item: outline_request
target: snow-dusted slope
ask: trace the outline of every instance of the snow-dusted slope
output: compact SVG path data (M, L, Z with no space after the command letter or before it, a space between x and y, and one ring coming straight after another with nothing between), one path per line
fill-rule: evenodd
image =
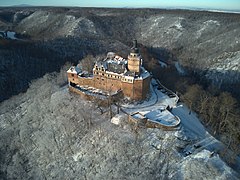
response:
M212 75L206 75L212 80L218 78L215 83L223 81L222 77L215 77L219 75L212 70L206 71L211 65L211 69L217 68L213 64L218 56L229 53L234 53L240 50L240 38L239 34L240 28L240 14L230 14L193 11L178 11L146 10L142 9L138 10L118 9L71 9L59 11L52 9L38 9L17 24L16 30L21 33L25 33L30 35L34 38L40 38L44 39L69 36L78 37L84 37L98 39L116 39L125 43L130 41L135 38L141 43L150 47L156 48L155 51L160 54L164 51L170 52L169 59L165 59L165 61L173 59L178 60L182 67L187 67L201 74L205 72ZM225 68L231 59L227 60L223 58L219 58L223 71L229 71ZM234 82L239 82L238 76L233 76Z
M139 19L139 23L138 21L140 31L140 35L139 39L140 41L148 44L154 47L170 47L179 40L180 36L184 33L185 29L183 27L181 23L185 21L185 18L181 17L171 16L173 15L167 15L163 14L163 15L156 16L152 16L145 20L141 19Z
M220 56L215 58L212 65L207 69L206 77L212 81L213 81L213 83L220 86L223 84L228 84L235 83L239 82L240 76L240 51L236 51L238 52L232 52L224 53Z
M86 36L92 36L97 33L93 23L88 19L84 17L80 17L78 18L74 16L70 15L60 14L62 13L56 13L45 11L37 11L32 14L19 23L17 29L21 29L20 33L28 34L32 34L35 36L43 36L46 38L62 37L71 36L85 35ZM37 27L35 23L39 24L37 25ZM29 23L32 22L34 23Z
M168 132L157 129L135 129L128 125L126 115L122 114L122 121L118 127L111 123L106 109L102 109L106 113L102 114L97 107L93 103L82 100L79 96L69 92L66 86L61 88L56 85L59 77L55 74L47 75L33 83L26 93L20 95L7 100L0 104L0 150L1 152L0 165L1 178L6 179L121 179L197 179L201 178L206 179L237 179L238 175L221 160L217 154L212 155L208 150L202 150L185 157L184 149L200 137L183 125L181 129L177 133L173 131ZM200 128L192 128L198 131Z
M180 167L175 176L176 179L180 178L185 179L223 179L221 180L228 179L238 179L237 177L233 177L231 174L231 169L217 156L212 156L212 153L207 150L204 150L196 154L186 157L184 161L180 163ZM216 177L213 176L216 175Z

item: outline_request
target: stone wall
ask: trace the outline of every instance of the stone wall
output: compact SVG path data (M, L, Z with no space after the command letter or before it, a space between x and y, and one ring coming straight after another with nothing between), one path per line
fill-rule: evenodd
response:
M141 79L139 80L135 80L133 86L133 96L132 96L134 100L139 100L143 99L143 80Z
M78 76L77 74L71 73L67 73L68 75L68 81L74 83L74 84L78 84L79 83Z
M149 78L145 78L143 81L142 87L143 91L142 93L142 97L144 100L147 96L147 95L150 91L150 87L151 77L147 77Z
M133 97L133 84L132 83L122 82L122 86L123 94L128 97Z
M92 77L78 77L78 85L83 85L87 86L94 87L94 82Z
M116 91L122 89L122 85L121 80L120 78L108 77L104 74L105 75L94 75L93 82L94 80L94 87L100 89L107 91Z
M163 129L167 131L172 131L176 130L176 129L180 124L180 119L179 122L175 125L169 126L162 124L157 123L150 121L146 118L142 119L136 119L130 115L128 115L128 122L131 124L137 124L137 125L141 124L145 126L147 128L156 128Z
M141 100L146 98L146 97L149 92L150 81L150 77L143 79L136 79L130 82L124 81L122 81L122 77L120 76L108 74L107 74L103 72L100 74L94 74L94 77L78 77L78 74L68 73L68 81L81 86L88 86L103 90L104 91L110 91L115 92L121 89L124 95L124 96L129 97L133 100Z
M69 91L79 94L81 97L87 100L92 100L95 98L92 96L88 95L81 91L71 86L69 86Z

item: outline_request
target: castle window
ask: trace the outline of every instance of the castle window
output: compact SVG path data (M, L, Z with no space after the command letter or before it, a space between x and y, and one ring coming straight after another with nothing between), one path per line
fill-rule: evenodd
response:
M71 82L70 81L70 85L74 87L76 86L76 84Z
M74 76L74 74L70 74L72 75L73 78Z

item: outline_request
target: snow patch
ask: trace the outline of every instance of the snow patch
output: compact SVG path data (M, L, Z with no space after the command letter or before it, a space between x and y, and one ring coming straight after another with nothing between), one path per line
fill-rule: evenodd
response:
M205 76L209 79L215 84L221 85L223 83L238 83L240 79L240 51L236 51L238 52L226 52L212 61L216 63L214 63L209 67Z
M180 120L178 119L172 114L167 110L163 110L155 109L157 110L153 110L145 114L145 115L150 121L154 122L167 126L175 126L179 124L180 122Z
M204 22L204 24L209 25L214 24L218 26L220 26L220 23L217 21L211 20L207 20L209 21Z
M120 125L123 120L124 120L124 116L120 114L115 115L111 120L111 124L112 123L116 125Z
M190 134L185 134L188 136L194 136L194 140L196 137L201 138L205 138L207 132L206 131L204 127L200 122L195 113L191 112L185 105L181 105L181 104L174 108L172 109L172 113L177 116L181 119L181 123L183 127L187 130L186 132L190 131Z
M179 63L180 62L176 62L175 64L175 68L176 68L179 74L184 75L186 72L185 71Z
M15 36L16 33L14 32L8 31L7 33L7 37L11 39L17 39Z
M173 26L178 30L182 30L183 28L180 22L177 23Z
M168 65L164 62L160 60L158 60L158 62L162 68L168 67L166 66Z
M7 36L5 37L11 39L15 40L18 39L14 36L17 34L13 31L5 31L7 32L3 31L0 31L0 33L2 33L5 35L3 37ZM2 34L0 34L0 35L1 35Z
M211 153L211 152L205 149L203 150L195 155L194 154L193 158L198 159L205 159L206 160L210 157Z
M75 154L71 157L73 158L75 162L78 161L79 157L79 156L83 153L79 152Z
M177 41L182 34L182 33L184 29L181 24L181 23L184 18L178 17L180 18L174 18L174 21L168 21L168 18L166 18L162 16L153 16L146 20L144 24L142 22L141 25L141 36L143 39L143 41L148 41L148 37L151 37L156 35L157 34L158 34L163 37L164 40L166 44L172 44L173 41ZM155 44L157 46L159 43L156 38L156 40L151 44Z
M220 23L217 21L213 20L210 20L203 22L203 26L196 32L196 37L199 38L200 38L203 33L207 33L214 29L216 30L219 25L220 27Z

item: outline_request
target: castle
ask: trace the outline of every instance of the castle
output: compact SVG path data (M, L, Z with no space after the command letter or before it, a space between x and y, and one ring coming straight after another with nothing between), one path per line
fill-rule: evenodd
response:
M89 94L100 97L117 94L121 93L124 97L128 97L132 100L142 100L146 98L149 92L151 77L150 73L141 65L143 61L138 49L136 40L134 40L133 45L127 59L121 57L112 52L108 53L106 58L100 61L96 62L93 68L93 74L90 74L81 70L81 67L76 66L72 66L67 72L68 75L69 89L80 94Z

